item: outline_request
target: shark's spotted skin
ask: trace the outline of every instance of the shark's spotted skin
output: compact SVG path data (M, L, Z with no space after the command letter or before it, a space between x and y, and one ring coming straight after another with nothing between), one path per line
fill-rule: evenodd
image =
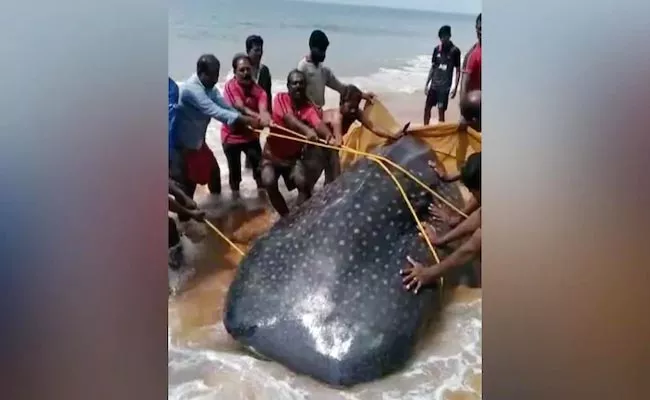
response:
M295 371L337 386L346 386L378 378L404 366L412 353L419 330L440 299L438 289L424 290L416 296L403 290L399 270L404 268L407 254L419 260L430 260L426 244L419 238L416 223L393 182L383 169L370 160L361 160L290 215L280 221L266 234L257 241L242 262L228 293L224 323L229 333L241 343ZM435 157L427 145L415 138L405 137L381 152L458 204L460 199L458 189L446 184L442 185L427 162ZM432 196L399 172L391 168L408 194L420 218L425 219Z

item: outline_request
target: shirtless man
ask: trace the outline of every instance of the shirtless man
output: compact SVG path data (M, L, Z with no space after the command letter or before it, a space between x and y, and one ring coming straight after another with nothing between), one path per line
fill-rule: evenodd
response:
M446 234L438 237L432 227L426 223L427 234L434 246L443 246L460 239L469 238L450 255L437 264L427 267L407 256L408 267L400 271L403 278L403 284L406 290L413 290L416 295L423 286L430 285L441 275L450 269L460 267L476 257L480 259L481 253L481 160L480 153L475 153L470 156L461 171L460 181L469 189L479 207L466 219Z
M266 188L269 200L277 212L282 216L286 215L289 211L286 202L278 188L278 178L282 176L289 191L296 187L299 193L298 200L299 205L311 196L311 187L307 179L306 172L302 157L305 145L300 142L273 136L269 136L266 141L262 155L261 174L262 185ZM277 94L274 99L272 110L272 117L273 123L299 133L316 142L319 138L330 141L332 134L323 121L316 106L306 96L306 78L304 73L298 70L294 70L289 73L287 80L287 86L288 92ZM283 130L281 134L288 135Z
M378 136L393 141L399 139L405 132L409 125L408 124L401 130L397 133L391 133L375 125L365 117L360 107L360 103L363 98L363 94L360 89L353 85L347 85L341 94L339 108L325 110L323 113L323 120L332 132L332 139L330 144L337 146L341 145L344 137L354 122L359 121L367 129ZM325 184L332 182L340 173L340 162L338 152L333 150L329 150L325 153L326 161L324 166L325 170Z

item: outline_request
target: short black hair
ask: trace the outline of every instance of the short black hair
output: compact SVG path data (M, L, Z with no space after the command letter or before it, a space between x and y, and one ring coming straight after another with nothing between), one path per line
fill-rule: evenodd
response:
M342 104L347 101L351 99L353 97L357 97L362 98L362 92L359 88L354 85L346 85L340 96L340 103Z
M319 30L314 30L311 34L309 40L309 48L316 48L322 50L326 50L330 43L327 36L323 31Z
M479 14L476 19L476 24L478 25L480 22L481 24L482 14L483 13L479 13Z
M287 82L289 81L292 75L297 74L301 75L304 79L306 79L306 75L301 71L297 69L294 69L290 71L287 76Z
M251 50L254 46L263 47L264 42L261 36L257 35L251 35L247 37L245 44L246 48L246 52L250 52Z
M241 53L237 53L233 58L232 62L232 66L233 70L235 70L237 65L240 60L245 59L251 62L250 58L247 54Z
M196 66L196 73L199 74L206 73L210 70L214 68L220 68L220 62L217 57L212 54L203 54L198 58Z
M449 25L445 25L441 27L438 32L438 37L441 38L444 36L451 36L451 28Z
M470 190L481 190L481 152L477 152L469 156L465 164L461 169L461 174L460 178L462 183Z

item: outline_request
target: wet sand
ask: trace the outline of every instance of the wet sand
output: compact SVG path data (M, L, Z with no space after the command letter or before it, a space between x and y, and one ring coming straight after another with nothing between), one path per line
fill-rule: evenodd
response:
M262 361L245 352L226 332L221 321L225 296L241 256L225 242L206 227L190 223L187 229L188 236L198 242L188 244L188 256L197 273L176 296L170 297L168 312L169 322L169 399L176 399L407 399L444 399L453 400L481 398L482 369L481 348L481 290L460 287L446 293L446 304L440 321L428 328L421 340L412 361L403 370L384 379L344 390L328 387L308 377L298 375L271 361ZM207 210L208 218L245 252L255 238L270 228L278 216L267 208L266 199L250 186L251 177L249 172L244 173L241 199L233 199L227 187L227 179L223 170L224 193L220 196L210 196L203 186L197 190L197 202ZM401 120L421 124L421 112L424 96L420 95L419 107L415 94L406 99L398 95L393 98L381 98ZM215 137L208 141L216 154L222 149L211 144ZM457 107L450 103L449 121ZM410 112L400 112L402 108L408 108Z

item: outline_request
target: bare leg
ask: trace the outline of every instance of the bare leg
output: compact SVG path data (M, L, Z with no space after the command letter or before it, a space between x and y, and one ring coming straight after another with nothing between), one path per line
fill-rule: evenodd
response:
M440 107L438 107L438 121L440 122L444 122L445 120L445 112L444 108Z
M297 204L299 205L303 203L311 197L313 185L308 176L306 167L301 161L297 161L292 169L291 174L291 178L294 182L297 188L299 193L297 199Z
M325 184L328 184L335 180L340 174L340 164L339 155L337 151L333 150L328 150L325 162Z
M423 121L424 125L429 125L431 117L431 108L427 106L425 106L424 112L424 116Z
M266 163L262 166L261 173L261 181L266 190L269 201L273 207L281 216L285 216L290 212L284 198L280 192L278 186L278 176L273 165L270 163Z
M435 104L436 94L434 90L430 89L426 97L425 104L424 113L424 117L423 119L424 125L429 125L431 117L431 110L432 108Z
M193 200L197 185L189 180L187 176L185 171L183 171L182 181L179 183L184 193L191 199ZM186 215L179 215L179 222L186 222L190 220L190 217Z
M303 173L306 180L306 184L309 185L308 191L311 192L319 179L325 168L325 159L323 149L312 145L308 145L303 154L302 168L304 169Z

